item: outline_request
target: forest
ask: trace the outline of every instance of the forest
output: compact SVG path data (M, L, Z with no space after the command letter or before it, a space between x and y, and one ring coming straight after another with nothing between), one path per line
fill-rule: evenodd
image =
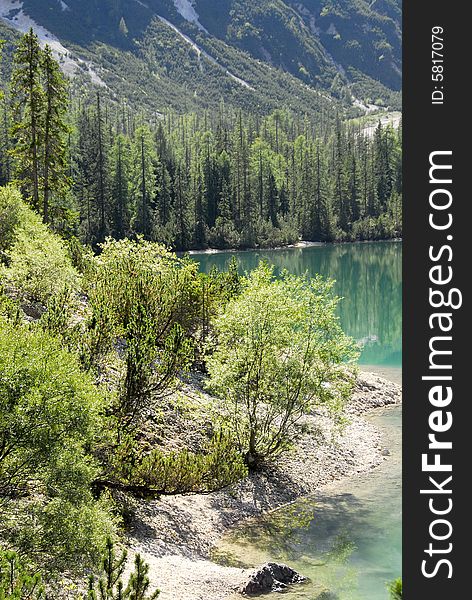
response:
M344 123L333 114L315 126L307 119L280 109L265 118L228 109L222 104L218 111L181 115L173 113L158 115L135 114L128 104L105 102L99 92L70 95L67 83L51 55L41 61L42 50L34 37L28 42L24 39L15 55L11 86L4 92L1 126L0 185L15 181L53 229L95 248L109 236L118 239L142 235L146 239L162 243L174 249L277 247L300 241L345 241L401 238L401 131L379 125L371 136L358 123Z
M341 424L343 407L354 386L358 348L339 326L333 282L318 276L278 274L263 261L253 272L241 276L234 262L223 272L199 273L197 263L173 251L193 248L274 246L304 239L327 241L395 237L401 233L400 131L378 126L372 138L339 121L320 130L282 110L262 119L221 109L217 114L187 115L168 114L150 121L126 106L103 103L100 93L71 98L67 83L49 48L41 49L33 30L23 36L15 53L11 83L3 94L0 206L0 599L17 600L56 598L152 600L160 595L149 583L149 566L136 554L133 572L125 573L126 551L118 550L137 501L181 494L207 493L225 488L270 464L293 446L293 429L302 416L320 406Z

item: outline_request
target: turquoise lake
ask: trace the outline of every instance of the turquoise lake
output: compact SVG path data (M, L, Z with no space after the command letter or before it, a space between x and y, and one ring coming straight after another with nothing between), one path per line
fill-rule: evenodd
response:
M343 298L339 306L339 314L343 330L364 346L359 362L363 365L397 369L401 366L402 352L402 246L401 242L374 242L376 243L339 244L270 250L192 254L192 258L200 263L201 269L207 272L214 266L220 269L225 269L232 257L236 258L241 271L250 271L256 267L261 259L266 259L278 269L287 269L290 273L301 274L306 271L310 274L318 273L336 280L335 293Z
M375 412L370 418L383 432L382 444L388 449L389 455L384 462L370 473L331 484L316 496L304 498L261 519L243 524L223 540L220 550L226 564L252 566L269 561L284 561L311 579L307 584L293 587L282 595L288 600L388 600L387 583L401 574L401 437L402 408L394 407ZM376 371L397 382L401 382L401 348L402 244L396 242L314 246L267 251L252 251L192 255L206 272L214 265L223 269L232 257L236 257L241 271L253 269L263 257L280 269L285 268L293 273L320 273L336 280L335 292L344 298L339 307L339 316L344 330L362 345L361 368Z

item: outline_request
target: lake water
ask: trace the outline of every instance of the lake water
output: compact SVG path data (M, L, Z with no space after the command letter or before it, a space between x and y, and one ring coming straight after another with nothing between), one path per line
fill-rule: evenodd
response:
M400 369L402 353L402 324L401 320L402 284L402 242L376 242L371 243L323 245L275 250L235 252L224 252L212 254L193 254L192 258L199 262L202 270L208 271L214 266L220 269L225 269L232 257L236 257L241 271L254 269L261 259L266 259L278 269L286 269L293 274L303 274L306 270L310 274L318 273L336 280L335 293L343 298L339 306L339 314L343 330L363 345L363 350L360 359L361 365L374 365L377 369L388 368Z
M336 483L324 489L322 494L302 499L259 520L247 522L224 539L218 552L226 564L252 566L269 561L284 561L311 579L307 584L295 586L282 595L288 600L385 600L389 597L385 584L401 574L401 406L378 411L371 418L383 432L383 444L391 453L381 465L370 473ZM401 243L368 243L309 247L278 250L194 255L206 272L213 264L222 269L234 255L243 271L256 267L261 258L266 258L279 269L285 268L294 273L319 273L336 279L336 293L344 298L339 307L340 320L345 331L363 345L360 362L364 369L374 370L395 381L401 382Z

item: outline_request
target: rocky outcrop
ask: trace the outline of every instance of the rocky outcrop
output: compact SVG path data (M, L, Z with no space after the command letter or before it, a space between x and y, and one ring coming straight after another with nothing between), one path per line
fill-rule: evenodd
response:
M282 591L292 584L299 583L306 581L306 578L285 564L271 563L266 563L253 571L250 575L248 581L240 587L239 592L246 596L257 596L273 592L278 592Z

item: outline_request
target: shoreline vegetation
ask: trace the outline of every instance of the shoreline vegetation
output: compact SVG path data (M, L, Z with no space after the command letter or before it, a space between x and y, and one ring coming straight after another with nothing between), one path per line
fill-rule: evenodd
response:
M273 269L265 262L243 277L232 263L225 272L199 273L197 263L145 240L108 240L98 256L81 246L67 244L47 227L13 187L0 189L2 255L0 307L0 400L4 417L0 424L0 438L7 451L0 456L1 546L17 550L44 578L55 598L78 598L82 570L95 572L98 554L109 535L117 541L124 535L131 550L138 552L149 568L147 579L161 588L161 597L171 599L179 580L179 600L185 600L190 579L205 586L200 598L210 599L210 581L217 599L223 590L230 590L241 571L227 570L207 560L220 535L243 518L255 516L312 493L333 479L368 470L382 459L378 432L361 416L369 409L399 402L400 387L374 375L358 374L353 364L359 352L355 343L342 332L336 312L339 299L332 293L333 282L318 276L274 275ZM63 590L57 575L70 572L70 582Z
M150 576L152 584L160 588L162 600L223 600L237 597L236 591L256 566L241 568L224 566L224 553L219 557L218 544L225 535L248 520L259 518L307 496L335 489L342 482L366 473L388 459L388 451L379 431L368 419L369 415L384 408L401 404L401 389L399 385L370 372L360 372L355 391L345 410L349 423L340 437L333 438L333 423L326 414L321 420L309 415L302 425L309 430L301 434L296 450L279 460L273 471L261 474L253 474L247 479L224 490L203 495L177 496L138 505L127 539L130 549L140 554L151 567ZM309 426L318 430L315 436Z

